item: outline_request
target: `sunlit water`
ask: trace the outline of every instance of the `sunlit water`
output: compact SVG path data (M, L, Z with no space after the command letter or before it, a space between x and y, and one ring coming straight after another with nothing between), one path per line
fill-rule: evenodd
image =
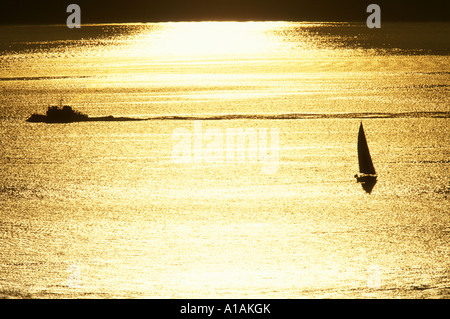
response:
M450 46L448 40L450 24L386 24L378 31L361 24L333 23L206 23L85 25L79 30L58 26L0 26L0 211L0 296L10 298L82 298L86 297L203 298L445 298L450 297L449 128ZM210 129L225 133L230 128L279 130L278 166L275 171L265 175L258 161L211 163L205 158L177 164L172 154L177 141L172 134L180 130L193 133L200 122L204 132ZM57 124L26 123L29 114L45 112L47 106L61 101L92 116L107 115L138 117L189 115L199 120L167 120ZM370 196L352 178L358 169L356 142L360 118L356 113L371 113L362 120L379 180ZM257 116L295 113L318 114L326 118L261 119ZM230 120L200 120L205 116L247 114L251 118ZM425 115L399 113L430 112Z

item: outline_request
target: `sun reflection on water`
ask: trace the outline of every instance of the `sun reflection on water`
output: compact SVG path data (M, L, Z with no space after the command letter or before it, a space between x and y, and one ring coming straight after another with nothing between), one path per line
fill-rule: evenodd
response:
M167 23L157 29L151 28L146 31L135 34L132 42L131 55L138 56L161 56L182 58L217 58L234 56L242 57L268 54L278 49L281 44L279 40L271 31L280 27L284 22L274 22L270 23L264 22L200 22L196 23L186 22L178 22L176 23Z

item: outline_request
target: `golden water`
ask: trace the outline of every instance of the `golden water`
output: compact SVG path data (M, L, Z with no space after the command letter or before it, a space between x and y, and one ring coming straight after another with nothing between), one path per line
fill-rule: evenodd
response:
M102 297L223 298L315 298L319 297L370 298L448 298L450 289L449 140L449 24L387 24L377 31L360 24L264 22L246 23L207 22L116 25L85 25L79 31L61 26L0 26L0 59L0 293L2 297L63 298ZM275 172L264 174L258 161L212 163L204 159L177 164L172 156L175 131L193 132L200 121L204 132L210 129L224 133L230 128L279 130L278 166ZM57 104L62 97L64 103L92 116L110 115L137 117L192 115L198 120L159 120L136 122L101 122L61 124L26 123L25 119L33 112L44 113L49 104ZM337 117L343 113L384 113L384 117L363 119L372 159L380 179L371 194L367 195L352 177L358 170L356 146L359 116ZM306 113L325 114L328 118L255 119L260 115ZM248 114L250 118L231 120L201 120L206 115ZM397 114L406 112L433 112L426 116Z

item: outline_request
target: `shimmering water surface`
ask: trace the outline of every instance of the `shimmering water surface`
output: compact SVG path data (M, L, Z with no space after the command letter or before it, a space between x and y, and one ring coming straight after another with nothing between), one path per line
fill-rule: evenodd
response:
M58 26L0 26L0 289L0 296L8 298L182 298L446 298L450 297L449 128L450 45L448 23L385 23L379 31L355 23L226 22L84 25L79 30ZM261 171L261 160L211 162L204 150L202 157L179 163L172 156L178 142L176 132L184 132L195 156L196 129L223 133L232 128L279 133L276 169L268 174ZM167 119L135 122L93 122L62 124L29 123L24 120L33 113L44 113L48 105L62 101L91 116L111 115L144 118L163 115ZM370 196L352 178L359 168L355 144L361 118L379 180ZM247 117L230 120L204 120L209 116L238 115ZM267 119L267 115L294 114L291 119ZM169 120L167 116L195 116L197 120ZM203 147L211 146L211 138L203 134Z

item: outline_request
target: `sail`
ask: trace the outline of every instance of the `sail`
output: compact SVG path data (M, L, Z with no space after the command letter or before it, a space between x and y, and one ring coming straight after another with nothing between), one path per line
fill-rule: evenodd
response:
M376 174L372 161L368 147L363 127L362 122L360 125L358 137L358 153L359 165L360 173L367 174L371 174L375 175Z

